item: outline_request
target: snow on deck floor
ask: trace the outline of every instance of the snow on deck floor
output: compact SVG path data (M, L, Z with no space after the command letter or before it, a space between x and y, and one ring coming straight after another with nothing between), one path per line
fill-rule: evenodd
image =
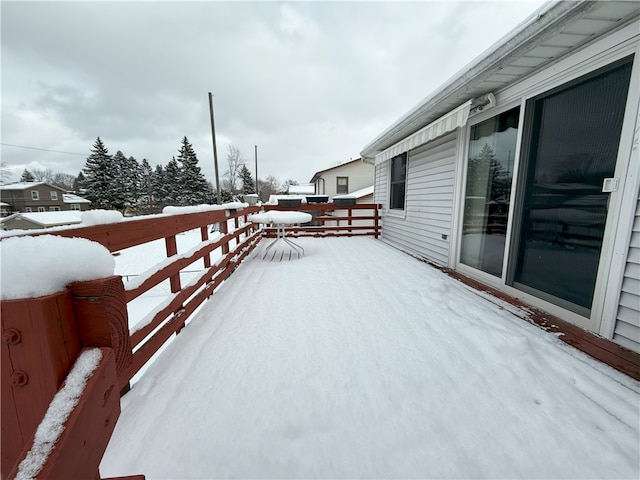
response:
M640 477L640 384L562 343L559 339L515 317L444 274L372 238L297 239L307 253L299 260L273 262L251 257L223 285L122 400L122 413L100 468L102 477L143 473L147 479L228 478L634 478Z

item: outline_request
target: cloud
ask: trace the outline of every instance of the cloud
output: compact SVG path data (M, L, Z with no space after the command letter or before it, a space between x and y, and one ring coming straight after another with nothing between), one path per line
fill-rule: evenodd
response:
M2 2L2 143L82 153L100 136L110 150L164 164L176 153L184 134L190 139L209 179L213 178L211 135L207 93L213 91L219 162L224 164L228 144L236 145L251 164L255 145L259 146L259 174L307 182L316 171L357 156L362 147L539 6L541 1L525 2L53 2ZM28 165L76 174L84 164L84 157L2 146L2 160L20 171Z

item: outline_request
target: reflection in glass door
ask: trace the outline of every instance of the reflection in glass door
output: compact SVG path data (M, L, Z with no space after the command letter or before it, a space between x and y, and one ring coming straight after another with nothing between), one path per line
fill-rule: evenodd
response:
M631 61L570 86L530 101L526 107L532 111L526 130L531 132L517 262L514 274L514 285L573 311L586 316L591 307L604 232L609 194L602 192L603 180L614 175L618 148L631 72Z
M501 277L503 263L515 152L520 107L517 107L471 127L469 148L460 262L496 276Z

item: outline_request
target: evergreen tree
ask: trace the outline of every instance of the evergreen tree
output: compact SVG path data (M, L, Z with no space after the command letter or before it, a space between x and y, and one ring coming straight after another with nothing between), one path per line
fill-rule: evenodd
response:
M205 203L213 205L217 203L217 198L216 191L210 181L206 181L206 190Z
M80 193L85 187L86 178L85 177L82 171L81 170L75 179L75 180L73 184L73 191L76 193Z
M509 195L510 187L510 179L506 171L496 159L494 151L488 143L485 143L478 154L473 158L469 159L469 163L467 177L467 182L466 195L486 198L488 200L497 200Z
M255 194L256 192L255 183L251 174L251 173L244 163L240 169L239 176L242 183L242 190L244 194Z
M148 161L145 157L140 164L140 197L143 208L148 209L153 208L154 202L154 174Z
M20 177L20 182L34 182L35 180L34 176L26 169L25 169L22 174L21 179Z
M111 182L111 187L108 194L111 207L124 212L126 208L127 191L128 163L126 158L122 152L118 150L113 156L111 160L111 169L112 173Z
M156 167L153 173L152 182L153 188L154 202L156 206L161 207L167 205L167 190L165 180L165 170L163 166L159 164Z
M85 190L84 194L92 203L92 208L107 209L112 208L113 187L112 187L115 174L113 170L112 159L106 147L99 137L98 137L94 143L85 163L83 170L85 177Z
M205 203L207 191L206 180L198 164L198 160L192 146L189 142L186 136L182 139L182 145L179 151L179 155L177 160L180 164L178 180L179 193L177 199L180 205L196 205Z
M179 183L180 173L180 169L175 157L173 157L168 163L164 170L163 183L165 195L163 204L168 205L179 205L179 200L181 196L181 191Z
M131 156L125 161L126 171L124 176L125 188L124 187L125 195L125 206L129 208L137 208L141 194L141 185L142 181L141 176L141 167L137 160Z

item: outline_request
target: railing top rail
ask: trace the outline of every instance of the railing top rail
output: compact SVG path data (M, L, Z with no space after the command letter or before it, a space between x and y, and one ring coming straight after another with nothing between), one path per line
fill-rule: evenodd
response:
M119 222L89 226L79 226L56 230L47 230L24 233L32 236L50 234L65 237L80 237L100 243L112 252L142 244L205 226L222 222L231 218L257 212L260 207L248 207L238 211L231 209L209 210L201 212L181 213L162 215L154 215L143 217L136 217Z

